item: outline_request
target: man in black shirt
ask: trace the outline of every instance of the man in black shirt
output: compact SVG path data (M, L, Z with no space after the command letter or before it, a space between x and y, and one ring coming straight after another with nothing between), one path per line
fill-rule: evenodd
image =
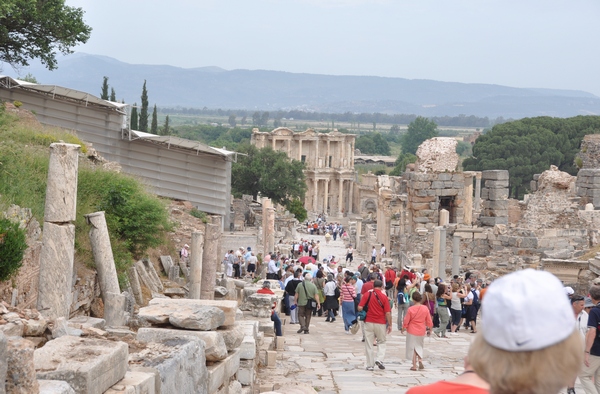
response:
M290 324L299 324L298 313L297 306L295 300L295 295L297 286L302 282L300 278L303 270L299 269L294 272L294 278L288 282L285 288L285 292L287 293L290 311Z

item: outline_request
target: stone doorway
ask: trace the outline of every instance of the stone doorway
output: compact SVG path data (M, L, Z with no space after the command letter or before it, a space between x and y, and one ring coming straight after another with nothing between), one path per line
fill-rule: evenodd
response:
M448 211L449 213L449 223L457 223L456 218L456 211L455 196L440 196L439 199L438 211L444 209Z

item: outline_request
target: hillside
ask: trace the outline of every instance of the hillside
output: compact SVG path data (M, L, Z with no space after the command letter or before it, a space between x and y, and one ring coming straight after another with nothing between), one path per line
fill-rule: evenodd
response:
M20 70L21 76L31 72L41 84L55 84L99 95L103 76L108 76L110 85L115 89L118 100L124 99L128 103L139 102L143 81L147 80L150 102L162 107L180 106L184 107L259 110L298 109L310 111L337 113L350 112L370 112L415 114L426 116L456 116L462 114L480 116L514 118L541 116L568 117L578 115L600 114L600 98L583 91L517 88L490 84L474 84L366 76L339 76L293 73L261 70L226 70L216 67L186 69L165 65L137 65L125 63L109 57L79 53L59 59L59 68L51 73L39 64ZM6 72L13 69L5 65Z

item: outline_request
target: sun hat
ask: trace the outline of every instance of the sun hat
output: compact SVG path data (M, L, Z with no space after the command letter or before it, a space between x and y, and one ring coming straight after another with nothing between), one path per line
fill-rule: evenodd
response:
M568 298L563 296L565 291L561 282L549 272L526 269L509 274L494 281L487 290L483 304L481 329L484 340L492 346L507 351L514 352L539 350L558 343L566 339L575 329L573 311Z
M356 334L358 331L360 327L360 326L358 322L359 321L355 321L351 326L349 329L352 334Z
M189 246L190 245L186 244L185 243L184 248L189 248Z

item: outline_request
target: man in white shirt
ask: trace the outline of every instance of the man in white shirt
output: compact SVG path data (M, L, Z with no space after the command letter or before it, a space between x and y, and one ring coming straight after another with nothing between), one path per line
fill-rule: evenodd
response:
M385 247L383 243L381 244L380 253L380 259L382 259L386 257L387 257L387 252Z
M278 272L279 270L274 259L272 258L271 258L268 263L267 270L267 279L274 279L278 280L279 278Z

